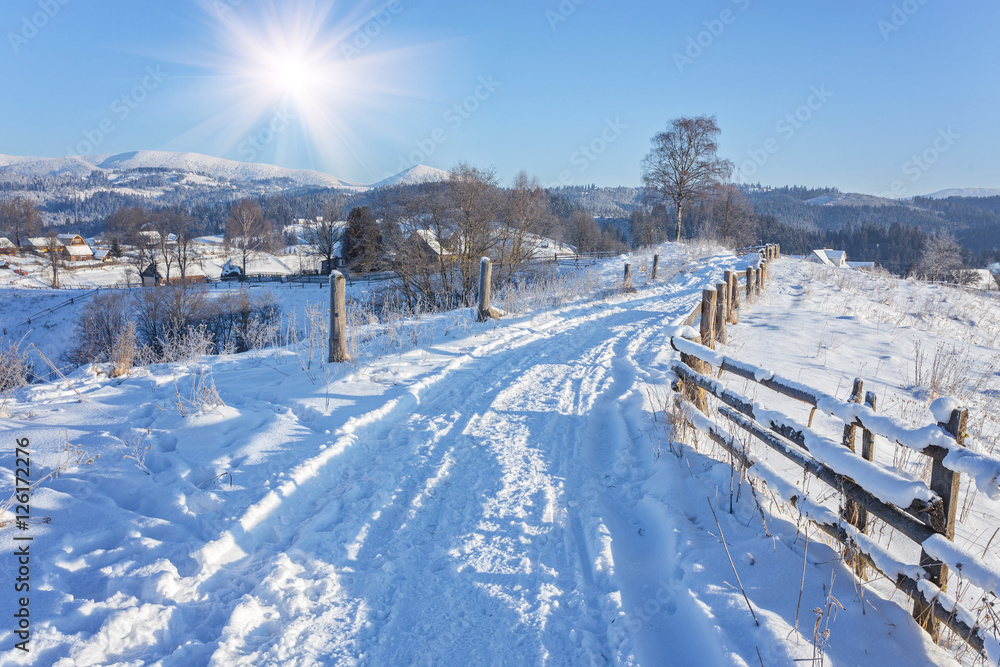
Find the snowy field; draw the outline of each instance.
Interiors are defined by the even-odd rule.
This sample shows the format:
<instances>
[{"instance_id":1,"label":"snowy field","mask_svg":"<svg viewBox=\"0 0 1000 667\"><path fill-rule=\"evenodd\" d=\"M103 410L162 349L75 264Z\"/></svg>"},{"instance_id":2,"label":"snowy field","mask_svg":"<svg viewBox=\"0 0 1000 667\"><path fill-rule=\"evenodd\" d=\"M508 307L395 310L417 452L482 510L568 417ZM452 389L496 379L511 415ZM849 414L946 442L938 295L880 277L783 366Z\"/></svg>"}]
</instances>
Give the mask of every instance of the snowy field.
<instances>
[{"instance_id":1,"label":"snowy field","mask_svg":"<svg viewBox=\"0 0 1000 667\"><path fill-rule=\"evenodd\" d=\"M730 466L726 454L702 441L672 454L662 406L670 400L670 335L726 269L743 269L747 262L722 251L665 245L659 282L647 281L648 254L633 258L636 292L619 293L623 257L577 274L563 295L510 295L501 321L477 325L467 310L387 323L357 321L356 362L334 366L306 362L305 343L145 369L114 381L88 367L59 382L32 386L8 401L0 427L0 504L14 488L15 439L29 439L33 480L65 462L63 474L42 484L32 496L28 530L0 526L0 585L10 591L16 577L17 537L30 536L30 654L15 649L14 596L0 596L0 664L71 665L398 665L605 665L946 664L976 662L958 646L936 647L911 619L906 598L878 580L865 590L857 587L839 553L768 498L759 507L745 491L729 513ZM843 398L857 376L880 396L880 411L920 424L932 421L927 405L943 389L972 409L970 430L981 448L997 448L999 308L990 296L814 266L784 258L773 265L767 295L744 311L725 351ZM55 354L67 341L76 310L67 306L42 325L19 329L26 312L66 296L8 288L0 293L2 325ZM987 564L999 570L998 503L963 488L968 507L957 541L982 547ZM288 316L324 303L325 291L271 286ZM934 370L935 355L963 361L955 378ZM757 620L750 613L720 538L720 528ZM922 475L914 461L901 461L905 474Z\"/></svg>"}]
</instances>

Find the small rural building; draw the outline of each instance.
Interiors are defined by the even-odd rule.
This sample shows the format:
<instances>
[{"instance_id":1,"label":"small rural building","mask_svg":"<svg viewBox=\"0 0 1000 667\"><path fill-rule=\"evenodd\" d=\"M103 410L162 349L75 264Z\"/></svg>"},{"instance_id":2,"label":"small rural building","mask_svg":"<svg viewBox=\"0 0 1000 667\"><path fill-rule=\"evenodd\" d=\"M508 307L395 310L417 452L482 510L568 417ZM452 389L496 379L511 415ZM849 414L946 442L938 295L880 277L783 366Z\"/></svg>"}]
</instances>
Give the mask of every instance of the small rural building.
<instances>
[{"instance_id":1,"label":"small rural building","mask_svg":"<svg viewBox=\"0 0 1000 667\"><path fill-rule=\"evenodd\" d=\"M179 272L171 274L169 282L159 270L156 263L154 262L149 264L145 270L140 275L143 287L187 284L202 283L206 282L206 276L199 274L188 274L182 279Z\"/></svg>"},{"instance_id":2,"label":"small rural building","mask_svg":"<svg viewBox=\"0 0 1000 667\"><path fill-rule=\"evenodd\" d=\"M805 257L806 261L840 268L849 268L845 251L826 249L817 249Z\"/></svg>"},{"instance_id":3,"label":"small rural building","mask_svg":"<svg viewBox=\"0 0 1000 667\"><path fill-rule=\"evenodd\" d=\"M26 249L39 254L48 254L49 240L47 237L32 237L27 240L25 247ZM56 242L58 247L58 239Z\"/></svg>"},{"instance_id":4,"label":"small rural building","mask_svg":"<svg viewBox=\"0 0 1000 667\"><path fill-rule=\"evenodd\" d=\"M450 260L455 258L455 253L446 246L446 245L433 231L425 229L417 229L412 233L408 239L408 243L413 244L421 254L433 259L437 259Z\"/></svg>"},{"instance_id":5,"label":"small rural building","mask_svg":"<svg viewBox=\"0 0 1000 667\"><path fill-rule=\"evenodd\" d=\"M90 260L94 258L94 253L86 243L82 245L74 244L68 244L63 246L63 258L72 262Z\"/></svg>"},{"instance_id":6,"label":"small rural building","mask_svg":"<svg viewBox=\"0 0 1000 667\"><path fill-rule=\"evenodd\" d=\"M94 259L103 263L112 263L116 259L109 249L104 248L100 248L93 251L93 255Z\"/></svg>"},{"instance_id":7,"label":"small rural building","mask_svg":"<svg viewBox=\"0 0 1000 667\"><path fill-rule=\"evenodd\" d=\"M17 254L18 250L17 246L6 237L0 237L0 255L13 255Z\"/></svg>"},{"instance_id":8,"label":"small rural building","mask_svg":"<svg viewBox=\"0 0 1000 667\"><path fill-rule=\"evenodd\" d=\"M58 234L57 239L61 247L75 246L88 246L87 242L78 234Z\"/></svg>"}]
</instances>

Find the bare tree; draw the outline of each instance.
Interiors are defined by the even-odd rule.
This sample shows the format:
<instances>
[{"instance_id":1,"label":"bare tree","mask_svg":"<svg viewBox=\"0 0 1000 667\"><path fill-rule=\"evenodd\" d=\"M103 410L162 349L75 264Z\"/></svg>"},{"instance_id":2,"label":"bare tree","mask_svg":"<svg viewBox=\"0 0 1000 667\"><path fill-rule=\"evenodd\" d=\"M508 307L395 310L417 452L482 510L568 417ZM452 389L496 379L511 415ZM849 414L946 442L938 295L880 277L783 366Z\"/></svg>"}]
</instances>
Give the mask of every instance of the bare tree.
<instances>
[{"instance_id":1,"label":"bare tree","mask_svg":"<svg viewBox=\"0 0 1000 667\"><path fill-rule=\"evenodd\" d=\"M571 215L566 224L565 237L568 243L577 249L581 253L592 252L598 249L601 244L602 234L600 229L592 215L582 210L576 210Z\"/></svg>"},{"instance_id":2,"label":"bare tree","mask_svg":"<svg viewBox=\"0 0 1000 667\"><path fill-rule=\"evenodd\" d=\"M269 222L264 218L261 206L251 199L243 199L235 204L232 209L225 229L225 239L227 244L238 249L242 258L242 266L245 276L249 258L266 247L271 231Z\"/></svg>"},{"instance_id":3,"label":"bare tree","mask_svg":"<svg viewBox=\"0 0 1000 667\"><path fill-rule=\"evenodd\" d=\"M932 281L937 281L952 272L962 267L962 260L961 247L953 236L947 233L931 234L927 239L922 253L917 265L917 274Z\"/></svg>"},{"instance_id":4,"label":"bare tree","mask_svg":"<svg viewBox=\"0 0 1000 667\"><path fill-rule=\"evenodd\" d=\"M0 203L0 229L6 237L10 238L18 248L30 237L38 234L41 227L41 215L34 207L33 202L22 197L14 197Z\"/></svg>"},{"instance_id":5,"label":"bare tree","mask_svg":"<svg viewBox=\"0 0 1000 667\"><path fill-rule=\"evenodd\" d=\"M175 240L170 249L183 283L189 274L192 267L196 262L194 227L192 217L186 211L177 211L172 214L171 226L174 230Z\"/></svg>"},{"instance_id":6,"label":"bare tree","mask_svg":"<svg viewBox=\"0 0 1000 667\"><path fill-rule=\"evenodd\" d=\"M325 265L328 271L333 267L333 261L336 256L341 242L342 230L335 224L341 218L343 209L343 200L335 199L328 204L324 215L310 229L310 242L315 248L316 254Z\"/></svg>"},{"instance_id":7,"label":"bare tree","mask_svg":"<svg viewBox=\"0 0 1000 667\"><path fill-rule=\"evenodd\" d=\"M46 240L47 260L52 274L51 285L54 289L59 287L59 274L61 267L61 255L63 247L59 241L57 235L54 231L50 231L46 236Z\"/></svg>"},{"instance_id":8,"label":"bare tree","mask_svg":"<svg viewBox=\"0 0 1000 667\"><path fill-rule=\"evenodd\" d=\"M179 216L175 211L157 211L151 215L151 221L147 231L153 231L156 235L150 235L158 267L162 269L166 284L170 283L171 268L177 260L172 245L171 236L180 223Z\"/></svg>"},{"instance_id":9,"label":"bare tree","mask_svg":"<svg viewBox=\"0 0 1000 667\"><path fill-rule=\"evenodd\" d=\"M755 236L757 221L752 207L743 195L739 188L732 184L721 184L716 187L709 205L709 222L712 234L721 242L735 248L752 242Z\"/></svg>"},{"instance_id":10,"label":"bare tree","mask_svg":"<svg viewBox=\"0 0 1000 667\"><path fill-rule=\"evenodd\" d=\"M499 209L496 171L492 168L478 168L462 162L452 169L448 183L448 192L454 208L455 232L450 240L459 264L459 289L462 297L473 295L478 284L480 258L488 255L495 242L493 229Z\"/></svg>"},{"instance_id":11,"label":"bare tree","mask_svg":"<svg viewBox=\"0 0 1000 667\"><path fill-rule=\"evenodd\" d=\"M666 211L663 205L657 205L647 209L640 208L633 211L629 219L629 230L633 247L643 247L657 245L667 240L666 227L664 223L666 219Z\"/></svg>"},{"instance_id":12,"label":"bare tree","mask_svg":"<svg viewBox=\"0 0 1000 667\"><path fill-rule=\"evenodd\" d=\"M508 282L533 256L540 243L540 236L551 222L546 195L536 179L528 176L526 172L522 171L516 175L511 188L502 193L499 215L499 226L496 232L496 259L493 277L497 284Z\"/></svg>"},{"instance_id":13,"label":"bare tree","mask_svg":"<svg viewBox=\"0 0 1000 667\"><path fill-rule=\"evenodd\" d=\"M717 184L727 179L733 170L732 162L717 157L717 138L721 131L714 116L681 117L672 120L667 130L654 136L652 140L652 148L642 161L642 179L649 198L656 203L672 202L676 212L677 228L676 239L681 240L682 218L685 208L692 203L707 198Z\"/></svg>"}]
</instances>

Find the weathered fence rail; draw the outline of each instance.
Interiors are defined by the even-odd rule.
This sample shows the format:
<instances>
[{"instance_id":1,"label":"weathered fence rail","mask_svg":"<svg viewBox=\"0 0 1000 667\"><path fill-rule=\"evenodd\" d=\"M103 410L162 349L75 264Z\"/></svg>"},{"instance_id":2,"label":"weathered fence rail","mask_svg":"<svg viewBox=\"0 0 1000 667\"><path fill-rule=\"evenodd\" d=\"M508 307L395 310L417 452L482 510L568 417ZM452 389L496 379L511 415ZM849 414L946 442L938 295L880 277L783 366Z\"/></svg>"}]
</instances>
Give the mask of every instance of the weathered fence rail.
<instances>
[{"instance_id":1,"label":"weathered fence rail","mask_svg":"<svg viewBox=\"0 0 1000 667\"><path fill-rule=\"evenodd\" d=\"M842 400L715 350L716 343L725 339L726 325L737 318L739 286L732 272L713 290L704 290L702 301L683 322L685 326L670 342L681 358L671 365L677 378L678 402L686 419L769 485L827 534L843 544L847 560L861 576L866 566L877 570L914 601L913 616L937 642L943 625L984 655L990 635L947 591L949 569L960 568L962 578L988 593L1000 594L1000 574L975 554L954 544L960 475L967 474L980 491L992 497L1000 496L1000 460L966 449L964 439L968 411L940 401L932 408L938 423L915 428L886 415L876 414L877 397L871 391L864 395L862 380L855 380L850 400ZM843 495L841 511L837 515L773 471L764 461L754 459L733 434L734 428L748 434ZM713 376L716 372L744 379L813 408L806 425L731 390ZM882 436L892 445L905 447L931 458L932 470L930 484L906 478L875 462L875 436ZM919 563L903 563L869 537L870 516L876 517L922 548ZM766 247L749 249L762 255L759 266L746 271L745 288L748 302L766 286L768 260L780 255L780 249ZM813 415L819 411L843 422L843 437L838 440L812 430ZM720 403L714 411L732 426L724 429L712 416L706 396L711 395ZM856 452L856 430L862 429L862 451ZM1000 648L994 636L989 658ZM690 328L700 321L700 332Z\"/></svg>"}]
</instances>

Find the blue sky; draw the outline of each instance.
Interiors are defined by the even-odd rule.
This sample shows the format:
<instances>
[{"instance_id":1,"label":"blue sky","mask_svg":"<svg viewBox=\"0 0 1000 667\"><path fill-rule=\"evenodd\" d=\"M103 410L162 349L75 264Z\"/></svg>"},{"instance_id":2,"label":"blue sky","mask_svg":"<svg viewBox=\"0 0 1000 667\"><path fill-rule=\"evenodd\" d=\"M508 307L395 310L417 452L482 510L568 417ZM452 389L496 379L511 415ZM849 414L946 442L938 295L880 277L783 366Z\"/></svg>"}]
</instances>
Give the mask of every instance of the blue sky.
<instances>
[{"instance_id":1,"label":"blue sky","mask_svg":"<svg viewBox=\"0 0 1000 667\"><path fill-rule=\"evenodd\" d=\"M693 3L590 0L508 0L501 2L398 0L386 3L248 0L6 0L0 8L0 68L8 94L0 98L0 154L59 157L75 153L108 154L143 149L184 151L328 172L348 180L371 183L416 162L447 169L460 160L495 168L506 183L522 168L545 184L637 185L650 138L679 115L715 114L722 129L720 154L736 162L742 181L839 187L843 190L909 196L951 187L1000 187L1000 135L997 131L1000 5L983 0L949 3L939 0L809 2L732 0Z\"/></svg>"}]
</instances>

